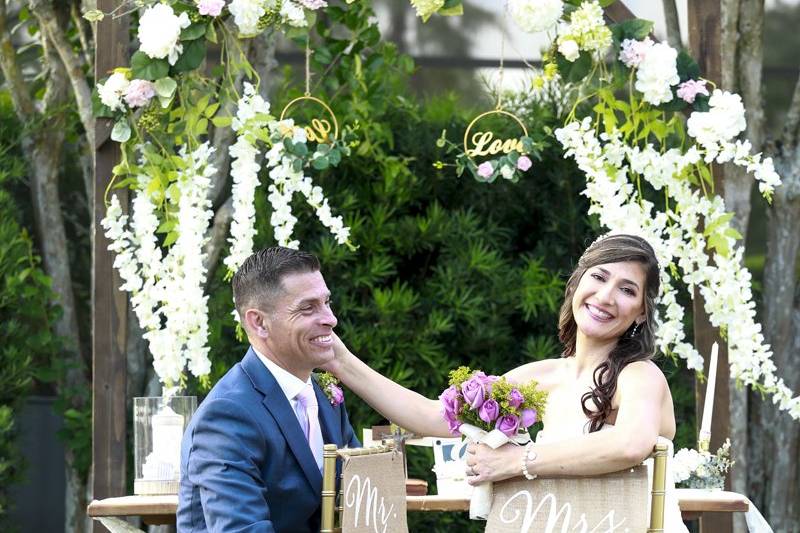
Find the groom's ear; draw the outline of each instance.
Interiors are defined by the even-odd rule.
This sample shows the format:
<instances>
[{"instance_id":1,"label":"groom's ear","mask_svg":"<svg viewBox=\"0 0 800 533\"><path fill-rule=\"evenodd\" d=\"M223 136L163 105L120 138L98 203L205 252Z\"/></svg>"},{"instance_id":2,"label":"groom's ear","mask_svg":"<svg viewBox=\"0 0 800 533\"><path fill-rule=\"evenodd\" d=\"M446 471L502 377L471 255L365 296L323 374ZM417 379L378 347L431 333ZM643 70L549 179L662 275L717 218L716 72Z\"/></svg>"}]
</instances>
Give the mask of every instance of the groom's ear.
<instances>
[{"instance_id":1,"label":"groom's ear","mask_svg":"<svg viewBox=\"0 0 800 533\"><path fill-rule=\"evenodd\" d=\"M269 324L267 314L255 308L250 308L245 311L244 316L244 328L250 333L261 339L265 340L269 335Z\"/></svg>"}]
</instances>

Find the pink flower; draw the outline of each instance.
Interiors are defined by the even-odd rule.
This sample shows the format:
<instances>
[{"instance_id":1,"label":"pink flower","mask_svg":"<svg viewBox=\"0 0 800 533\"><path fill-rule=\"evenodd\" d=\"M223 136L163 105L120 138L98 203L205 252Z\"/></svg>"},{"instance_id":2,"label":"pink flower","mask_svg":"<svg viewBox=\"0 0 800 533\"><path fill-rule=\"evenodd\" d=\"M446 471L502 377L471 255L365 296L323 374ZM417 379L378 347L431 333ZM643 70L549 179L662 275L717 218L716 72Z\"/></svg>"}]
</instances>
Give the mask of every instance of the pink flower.
<instances>
[{"instance_id":1,"label":"pink flower","mask_svg":"<svg viewBox=\"0 0 800 533\"><path fill-rule=\"evenodd\" d=\"M532 409L524 409L521 414L521 422L523 427L527 428L535 423L536 423L538 416L536 410Z\"/></svg>"},{"instance_id":2,"label":"pink flower","mask_svg":"<svg viewBox=\"0 0 800 533\"><path fill-rule=\"evenodd\" d=\"M336 406L344 402L344 397L342 389L333 383L332 383L328 385L327 390L330 401L333 406Z\"/></svg>"},{"instance_id":3,"label":"pink flower","mask_svg":"<svg viewBox=\"0 0 800 533\"><path fill-rule=\"evenodd\" d=\"M526 171L532 167L532 163L529 157L523 155L518 158L517 163L517 168L522 171Z\"/></svg>"},{"instance_id":4,"label":"pink flower","mask_svg":"<svg viewBox=\"0 0 800 533\"><path fill-rule=\"evenodd\" d=\"M210 17L218 17L221 12L222 14L222 8L225 7L225 0L197 0L197 11L202 15L207 15Z\"/></svg>"},{"instance_id":5,"label":"pink flower","mask_svg":"<svg viewBox=\"0 0 800 533\"><path fill-rule=\"evenodd\" d=\"M508 398L509 406L516 408L520 406L524 402L524 398L521 392L517 389L512 389L509 393Z\"/></svg>"},{"instance_id":6,"label":"pink flower","mask_svg":"<svg viewBox=\"0 0 800 533\"><path fill-rule=\"evenodd\" d=\"M220 15L222 9L225 5L225 0L197 0L197 3L199 14L209 16L216 17Z\"/></svg>"},{"instance_id":7,"label":"pink flower","mask_svg":"<svg viewBox=\"0 0 800 533\"><path fill-rule=\"evenodd\" d=\"M131 81L125 91L124 99L128 106L132 108L145 106L155 95L155 88L153 83L146 80L136 79Z\"/></svg>"},{"instance_id":8,"label":"pink flower","mask_svg":"<svg viewBox=\"0 0 800 533\"><path fill-rule=\"evenodd\" d=\"M628 68L638 67L643 60L647 52L654 44L652 40L647 36L643 41L639 41L630 39L625 39L622 44L621 50L618 59Z\"/></svg>"},{"instance_id":9,"label":"pink flower","mask_svg":"<svg viewBox=\"0 0 800 533\"><path fill-rule=\"evenodd\" d=\"M487 399L482 405L479 410L479 415L480 419L487 423L491 423L493 421L498 417L500 409L499 405L496 401L492 399Z\"/></svg>"},{"instance_id":10,"label":"pink flower","mask_svg":"<svg viewBox=\"0 0 800 533\"><path fill-rule=\"evenodd\" d=\"M479 176L487 179L491 177L494 172L493 166L492 166L491 162L487 161L482 163L478 166L477 172Z\"/></svg>"},{"instance_id":11,"label":"pink flower","mask_svg":"<svg viewBox=\"0 0 800 533\"><path fill-rule=\"evenodd\" d=\"M303 5L306 8L310 10L316 10L322 7L327 7L327 0L299 0L299 3Z\"/></svg>"},{"instance_id":12,"label":"pink flower","mask_svg":"<svg viewBox=\"0 0 800 533\"><path fill-rule=\"evenodd\" d=\"M516 434L520 424L519 418L516 415L510 414L503 416L499 417L496 422L495 427L497 429L509 437L512 437Z\"/></svg>"},{"instance_id":13,"label":"pink flower","mask_svg":"<svg viewBox=\"0 0 800 533\"><path fill-rule=\"evenodd\" d=\"M480 408L484 401L486 388L480 377L473 377L461 384L461 391L465 402L474 410Z\"/></svg>"},{"instance_id":14,"label":"pink flower","mask_svg":"<svg viewBox=\"0 0 800 533\"><path fill-rule=\"evenodd\" d=\"M688 103L694 103L697 95L700 94L708 96L709 93L705 85L706 81L694 80L687 80L679 85L677 92L677 96L681 98Z\"/></svg>"}]
</instances>

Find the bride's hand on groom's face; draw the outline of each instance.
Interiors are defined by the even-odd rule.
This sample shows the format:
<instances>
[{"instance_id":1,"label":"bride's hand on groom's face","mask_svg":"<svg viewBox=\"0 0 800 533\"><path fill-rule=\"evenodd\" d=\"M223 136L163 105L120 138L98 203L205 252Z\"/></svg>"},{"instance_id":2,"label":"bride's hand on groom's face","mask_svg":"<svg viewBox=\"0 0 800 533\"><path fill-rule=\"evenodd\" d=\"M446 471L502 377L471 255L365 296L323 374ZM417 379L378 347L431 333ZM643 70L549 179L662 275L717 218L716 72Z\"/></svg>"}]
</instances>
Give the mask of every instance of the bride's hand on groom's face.
<instances>
[{"instance_id":1,"label":"bride's hand on groom's face","mask_svg":"<svg viewBox=\"0 0 800 533\"><path fill-rule=\"evenodd\" d=\"M469 444L467 448L466 463L467 482L471 485L476 485L486 482L499 481L521 475L521 465L522 457L525 452L524 447L511 444L506 444L496 449L492 449L484 444Z\"/></svg>"},{"instance_id":2,"label":"bride's hand on groom's face","mask_svg":"<svg viewBox=\"0 0 800 533\"><path fill-rule=\"evenodd\" d=\"M341 368L344 358L349 355L349 351L342 341L335 332L332 333L333 339L333 344L334 358L319 368L325 371L330 372L338 377L338 372Z\"/></svg>"}]
</instances>

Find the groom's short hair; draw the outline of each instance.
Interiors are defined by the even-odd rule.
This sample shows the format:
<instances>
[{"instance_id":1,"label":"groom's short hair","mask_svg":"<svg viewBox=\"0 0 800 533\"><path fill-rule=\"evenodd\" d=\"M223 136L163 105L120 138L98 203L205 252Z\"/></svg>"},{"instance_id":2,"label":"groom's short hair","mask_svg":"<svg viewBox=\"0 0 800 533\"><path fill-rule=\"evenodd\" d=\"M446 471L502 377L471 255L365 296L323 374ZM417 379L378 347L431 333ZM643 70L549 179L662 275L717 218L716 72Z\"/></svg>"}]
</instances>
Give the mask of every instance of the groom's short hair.
<instances>
[{"instance_id":1,"label":"groom's short hair","mask_svg":"<svg viewBox=\"0 0 800 533\"><path fill-rule=\"evenodd\" d=\"M282 290L282 279L288 275L320 271L320 264L318 259L314 254L285 247L276 246L259 250L247 258L233 276L232 283L234 302L240 319L244 320L244 312L249 308L256 308L266 311L272 311L272 303Z\"/></svg>"}]
</instances>

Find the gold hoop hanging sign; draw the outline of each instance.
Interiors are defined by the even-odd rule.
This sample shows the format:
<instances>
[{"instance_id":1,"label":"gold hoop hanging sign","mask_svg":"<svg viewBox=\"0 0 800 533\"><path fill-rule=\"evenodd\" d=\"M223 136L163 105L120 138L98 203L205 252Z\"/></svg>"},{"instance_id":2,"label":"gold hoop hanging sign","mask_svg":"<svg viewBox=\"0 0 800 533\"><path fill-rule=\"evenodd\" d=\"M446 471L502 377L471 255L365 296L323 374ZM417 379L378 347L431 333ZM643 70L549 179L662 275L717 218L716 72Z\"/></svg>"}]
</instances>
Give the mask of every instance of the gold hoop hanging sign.
<instances>
[{"instance_id":1,"label":"gold hoop hanging sign","mask_svg":"<svg viewBox=\"0 0 800 533\"><path fill-rule=\"evenodd\" d=\"M471 160L475 157L480 156L493 156L500 153L508 154L512 151L516 151L520 154L524 154L525 152L521 138L495 138L493 131L486 131L476 130L473 134L472 130L479 121L490 115L500 115L508 117L512 119L519 125L523 132L523 136L527 137L528 133L524 124L517 116L510 112L500 109L493 109L479 115L472 120L465 131L463 143L465 153Z\"/></svg>"},{"instance_id":2,"label":"gold hoop hanging sign","mask_svg":"<svg viewBox=\"0 0 800 533\"><path fill-rule=\"evenodd\" d=\"M306 95L298 97L289 102L282 110L279 120L283 120L290 108L297 104L305 101L309 101L319 105L329 116L331 120L316 117L312 118L309 125L302 126L305 130L308 142L326 143L328 144L332 143L338 138L339 132L338 122L335 115L329 106L323 101L307 94Z\"/></svg>"}]
</instances>

